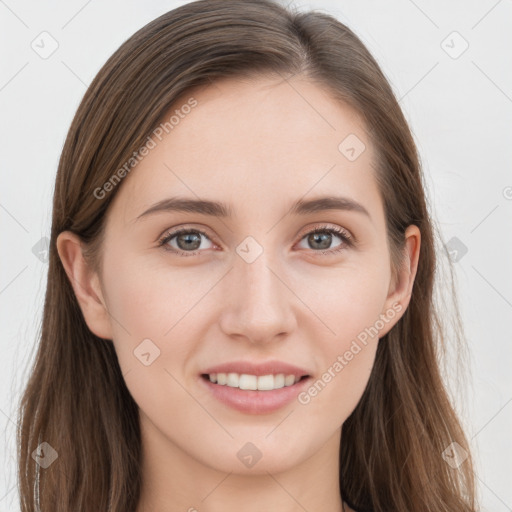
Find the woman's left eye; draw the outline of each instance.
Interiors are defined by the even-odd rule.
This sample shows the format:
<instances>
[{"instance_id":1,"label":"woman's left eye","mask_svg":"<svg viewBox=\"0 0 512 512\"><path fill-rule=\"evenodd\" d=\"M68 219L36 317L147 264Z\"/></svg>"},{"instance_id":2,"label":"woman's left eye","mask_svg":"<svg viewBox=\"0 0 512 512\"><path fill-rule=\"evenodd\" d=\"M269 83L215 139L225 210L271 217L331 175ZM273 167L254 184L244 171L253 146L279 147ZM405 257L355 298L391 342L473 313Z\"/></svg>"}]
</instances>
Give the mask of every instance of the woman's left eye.
<instances>
[{"instance_id":1,"label":"woman's left eye","mask_svg":"<svg viewBox=\"0 0 512 512\"><path fill-rule=\"evenodd\" d=\"M307 243L319 250L313 252L326 252L330 254L336 253L345 249L353 246L352 236L344 229L336 227L335 228L326 226L316 228L305 235L301 240L306 240ZM334 248L330 248L333 235L343 241Z\"/></svg>"},{"instance_id":2,"label":"woman's left eye","mask_svg":"<svg viewBox=\"0 0 512 512\"><path fill-rule=\"evenodd\" d=\"M319 252L331 254L353 246L352 236L344 229L324 226L326 227L318 227L307 233L301 239L301 243L304 239L313 249L313 252ZM183 256L193 256L197 254L199 249L206 249L202 246L201 237L205 238L211 242L207 234L199 229L188 229L184 228L167 234L158 242L158 246L164 246L164 249ZM331 248L332 239L333 235L342 241L335 248ZM170 244L170 242L175 242L177 246Z\"/></svg>"}]
</instances>

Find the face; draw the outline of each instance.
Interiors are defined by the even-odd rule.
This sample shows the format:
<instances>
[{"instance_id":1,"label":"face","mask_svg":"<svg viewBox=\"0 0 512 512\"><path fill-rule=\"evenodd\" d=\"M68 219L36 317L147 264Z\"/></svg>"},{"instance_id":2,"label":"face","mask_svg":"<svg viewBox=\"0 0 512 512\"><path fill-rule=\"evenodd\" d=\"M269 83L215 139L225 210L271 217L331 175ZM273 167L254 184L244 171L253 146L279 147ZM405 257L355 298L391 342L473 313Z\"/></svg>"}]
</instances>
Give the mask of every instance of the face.
<instances>
[{"instance_id":1,"label":"face","mask_svg":"<svg viewBox=\"0 0 512 512\"><path fill-rule=\"evenodd\" d=\"M332 99L322 88L296 76L289 82L263 77L251 81L225 80L184 96L171 110L179 109L193 96L198 104L184 110L170 132L153 138L155 145L125 177L107 215L102 275L97 277L98 295L109 313L103 317L81 303L88 325L96 334L113 340L125 381L140 410L144 433L201 464L230 473L278 471L304 462L327 443L338 443L341 426L357 405L368 382L379 338L391 329L405 309L411 284L393 283L382 201L374 177L375 152L356 111ZM188 203L188 209L153 207L170 198L221 203L225 209ZM254 467L241 462L248 455L262 456ZM327 197L338 200L316 202Z\"/></svg>"}]
</instances>

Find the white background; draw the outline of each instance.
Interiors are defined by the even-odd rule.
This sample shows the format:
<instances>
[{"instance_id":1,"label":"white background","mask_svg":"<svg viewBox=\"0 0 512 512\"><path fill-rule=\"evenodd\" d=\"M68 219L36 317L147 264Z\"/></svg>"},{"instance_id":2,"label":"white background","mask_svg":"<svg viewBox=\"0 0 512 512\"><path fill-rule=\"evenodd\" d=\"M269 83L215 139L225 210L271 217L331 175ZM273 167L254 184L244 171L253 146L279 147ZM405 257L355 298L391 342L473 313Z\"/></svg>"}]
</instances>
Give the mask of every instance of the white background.
<instances>
[{"instance_id":1,"label":"white background","mask_svg":"<svg viewBox=\"0 0 512 512\"><path fill-rule=\"evenodd\" d=\"M512 122L512 0L458 1L395 0L384 2L369 0L321 0L305 2L295 1L300 8L314 8L333 15L356 32L372 52L390 80L413 131L419 149L436 218L445 241L456 237L468 250L455 264L460 289L461 307L471 355L472 375L458 404L476 455L477 481L482 498L482 510L497 512L512 511L512 384L512 337L510 331L512 312ZM58 160L69 125L88 84L117 47L138 29L161 14L187 2L165 1L76 0L63 2L0 0L0 127L2 183L0 189L1 270L0 277L1 352L0 367L0 512L17 511L14 433L17 403L40 326L46 279L47 265L33 254L33 247L50 233L52 194ZM45 60L30 47L45 30L58 42L58 49ZM465 40L469 46L460 56Z\"/></svg>"}]
</instances>

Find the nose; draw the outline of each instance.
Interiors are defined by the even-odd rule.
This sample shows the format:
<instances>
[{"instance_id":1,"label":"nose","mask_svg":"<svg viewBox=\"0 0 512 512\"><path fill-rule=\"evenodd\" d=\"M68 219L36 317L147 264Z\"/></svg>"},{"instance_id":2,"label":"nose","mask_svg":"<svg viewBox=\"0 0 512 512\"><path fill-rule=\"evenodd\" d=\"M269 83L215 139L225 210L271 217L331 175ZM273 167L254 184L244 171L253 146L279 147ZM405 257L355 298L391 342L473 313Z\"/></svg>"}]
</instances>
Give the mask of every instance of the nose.
<instances>
[{"instance_id":1,"label":"nose","mask_svg":"<svg viewBox=\"0 0 512 512\"><path fill-rule=\"evenodd\" d=\"M220 328L228 337L244 339L259 344L275 341L290 334L296 328L296 317L294 313L294 305L298 302L292 290L288 287L284 273L279 266L269 260L264 252L251 264L238 257L228 277L225 290L229 297L220 313Z\"/></svg>"}]
</instances>

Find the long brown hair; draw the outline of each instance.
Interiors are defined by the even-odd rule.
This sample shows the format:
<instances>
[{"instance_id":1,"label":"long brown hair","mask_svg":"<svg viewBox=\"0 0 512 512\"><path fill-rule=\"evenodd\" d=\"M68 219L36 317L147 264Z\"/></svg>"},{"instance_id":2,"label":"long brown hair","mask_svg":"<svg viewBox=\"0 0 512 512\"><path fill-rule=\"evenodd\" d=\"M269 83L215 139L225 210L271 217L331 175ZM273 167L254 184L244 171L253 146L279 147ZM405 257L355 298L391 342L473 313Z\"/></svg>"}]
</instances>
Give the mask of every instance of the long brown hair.
<instances>
[{"instance_id":1,"label":"long brown hair","mask_svg":"<svg viewBox=\"0 0 512 512\"><path fill-rule=\"evenodd\" d=\"M421 231L421 252L409 307L391 331L380 340L371 377L359 404L343 425L340 455L340 484L342 497L356 510L381 512L474 511L476 506L473 471L469 447L447 391L440 366L446 337L434 298L435 274L438 264L434 224L429 214L420 162L411 132L386 77L358 37L343 24L325 13L295 11L268 0L203 0L186 4L155 19L129 38L107 61L89 87L72 121L59 162L54 194L48 275L41 334L30 377L20 402L18 439L19 483L22 512L46 512L93 511L133 512L137 507L141 485L141 445L138 408L126 387L111 340L100 339L88 329L56 249L56 237L67 229L82 237L92 266L100 272L102 239L106 211L123 182L99 195L97 191L141 148L177 99L196 86L209 85L219 78L267 74L301 75L323 87L336 98L354 107L364 120L377 154L376 178L384 204L393 271L398 270L406 226L416 224ZM46 443L59 454L57 462L42 469L32 455L41 443ZM443 453L455 441L468 457L456 468L443 460ZM454 332L457 339L462 331L460 324Z\"/></svg>"}]
</instances>

